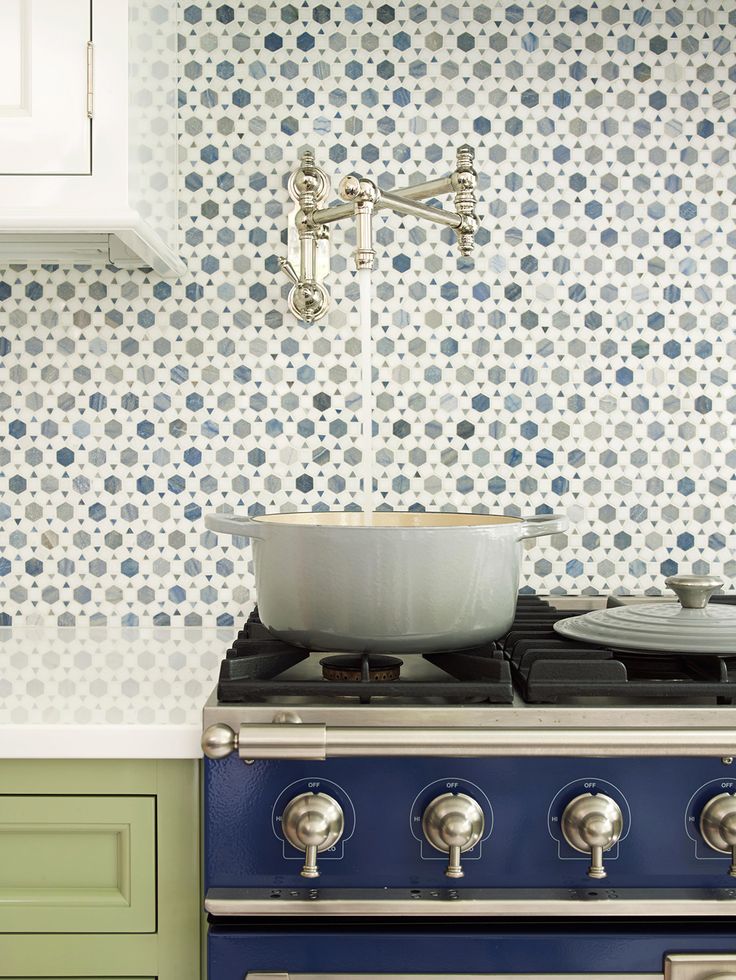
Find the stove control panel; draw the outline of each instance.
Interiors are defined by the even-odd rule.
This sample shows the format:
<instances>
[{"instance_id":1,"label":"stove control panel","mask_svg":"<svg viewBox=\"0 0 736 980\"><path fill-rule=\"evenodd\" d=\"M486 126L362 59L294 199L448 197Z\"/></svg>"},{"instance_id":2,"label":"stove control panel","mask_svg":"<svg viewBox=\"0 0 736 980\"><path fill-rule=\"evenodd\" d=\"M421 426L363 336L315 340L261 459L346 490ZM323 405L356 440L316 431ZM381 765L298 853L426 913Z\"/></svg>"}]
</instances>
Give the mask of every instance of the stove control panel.
<instances>
[{"instance_id":1,"label":"stove control panel","mask_svg":"<svg viewBox=\"0 0 736 980\"><path fill-rule=\"evenodd\" d=\"M233 754L205 762L205 871L207 888L294 887L313 877L329 888L470 888L511 890L572 889L586 895L615 894L627 889L716 888L731 893L729 881L736 877L736 770L732 776L727 757L497 757L452 759L398 756L337 758L319 762L298 760L259 760L247 765Z\"/></svg>"}]
</instances>

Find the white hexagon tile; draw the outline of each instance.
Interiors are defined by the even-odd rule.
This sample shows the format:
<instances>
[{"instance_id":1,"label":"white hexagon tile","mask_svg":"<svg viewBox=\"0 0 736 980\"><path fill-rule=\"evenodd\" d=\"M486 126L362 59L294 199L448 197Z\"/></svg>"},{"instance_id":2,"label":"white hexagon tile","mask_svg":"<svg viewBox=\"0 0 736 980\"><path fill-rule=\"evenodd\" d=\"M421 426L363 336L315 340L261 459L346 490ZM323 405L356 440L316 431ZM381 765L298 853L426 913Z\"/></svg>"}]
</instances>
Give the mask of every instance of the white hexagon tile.
<instances>
[{"instance_id":1,"label":"white hexagon tile","mask_svg":"<svg viewBox=\"0 0 736 980\"><path fill-rule=\"evenodd\" d=\"M666 573L689 570L723 573L733 589L736 457L732 432L736 415L735 261L736 9L732 0L677 0L617 3L183 3L181 7L180 212L186 276L178 283L112 268L0 269L0 622L233 624L244 616L254 601L249 546L204 531L206 509L289 510L358 506L360 443L356 298L349 230L334 232L331 315L321 324L306 326L289 315L278 258L285 248L288 174L306 146L334 179L361 171L387 189L445 173L462 141L476 147L482 229L473 260L457 260L448 232L382 214L377 223L373 448L380 506L511 512L566 509L574 521L569 533L529 549L524 588L542 592L659 591Z\"/></svg>"},{"instance_id":2,"label":"white hexagon tile","mask_svg":"<svg viewBox=\"0 0 736 980\"><path fill-rule=\"evenodd\" d=\"M202 707L215 683L222 654L232 640L232 630L187 628L178 630L154 628L111 629L81 626L70 629L16 626L12 629L0 628L0 656L3 666L0 678L0 730L6 738L5 726L72 726L101 725L150 727L173 726L193 731L195 747L198 743ZM84 754L98 755L95 745L86 744ZM21 735L13 753L25 751ZM54 745L46 745L47 757L55 757Z\"/></svg>"}]
</instances>

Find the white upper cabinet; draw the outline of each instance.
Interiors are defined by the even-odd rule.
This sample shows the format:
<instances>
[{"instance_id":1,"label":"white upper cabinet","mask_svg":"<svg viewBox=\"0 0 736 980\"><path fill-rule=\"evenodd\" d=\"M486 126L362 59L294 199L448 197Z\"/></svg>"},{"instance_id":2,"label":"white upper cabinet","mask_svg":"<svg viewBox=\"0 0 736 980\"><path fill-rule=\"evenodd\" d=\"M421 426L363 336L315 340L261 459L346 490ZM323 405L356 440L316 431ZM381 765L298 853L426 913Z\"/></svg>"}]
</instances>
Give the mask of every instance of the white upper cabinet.
<instances>
[{"instance_id":1,"label":"white upper cabinet","mask_svg":"<svg viewBox=\"0 0 736 980\"><path fill-rule=\"evenodd\" d=\"M91 58L91 0L0 0L0 174L89 174L91 170L91 107L88 103L88 65Z\"/></svg>"},{"instance_id":2,"label":"white upper cabinet","mask_svg":"<svg viewBox=\"0 0 736 980\"><path fill-rule=\"evenodd\" d=\"M158 0L0 0L0 269L15 263L101 266L110 263L126 268L151 267L161 276L178 275L184 270L177 254L177 3Z\"/></svg>"}]
</instances>

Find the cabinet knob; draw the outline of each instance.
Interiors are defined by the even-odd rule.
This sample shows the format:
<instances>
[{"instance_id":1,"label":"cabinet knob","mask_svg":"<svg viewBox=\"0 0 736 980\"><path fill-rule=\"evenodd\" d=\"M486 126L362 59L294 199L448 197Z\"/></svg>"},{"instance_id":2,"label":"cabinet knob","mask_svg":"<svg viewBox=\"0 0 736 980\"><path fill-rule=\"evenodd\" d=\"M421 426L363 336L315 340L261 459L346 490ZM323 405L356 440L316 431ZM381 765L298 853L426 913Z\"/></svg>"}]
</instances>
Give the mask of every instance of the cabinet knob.
<instances>
[{"instance_id":1,"label":"cabinet knob","mask_svg":"<svg viewBox=\"0 0 736 980\"><path fill-rule=\"evenodd\" d=\"M287 805L282 816L282 831L285 838L294 848L305 852L305 861L300 873L304 878L317 878L320 874L317 862L318 854L334 846L341 838L344 828L344 813L338 802L327 794L307 792L292 799Z\"/></svg>"},{"instance_id":2,"label":"cabinet knob","mask_svg":"<svg viewBox=\"0 0 736 980\"><path fill-rule=\"evenodd\" d=\"M425 838L435 849L448 854L448 864L444 874L451 878L462 878L464 874L461 863L461 854L476 845L483 835L485 821L482 808L473 798L461 793L447 793L433 799L423 813L422 828Z\"/></svg>"},{"instance_id":3,"label":"cabinet knob","mask_svg":"<svg viewBox=\"0 0 736 980\"><path fill-rule=\"evenodd\" d=\"M581 853L589 853L592 859L586 875L595 879L605 878L607 874L603 862L603 853L613 847L620 839L623 827L623 820L620 808L616 802L606 795L586 793L573 799L564 810L561 820L561 828L564 836L569 845Z\"/></svg>"},{"instance_id":4,"label":"cabinet knob","mask_svg":"<svg viewBox=\"0 0 736 980\"><path fill-rule=\"evenodd\" d=\"M728 793L722 793L710 799L701 812L700 821L700 833L704 840L713 850L730 855L731 860L728 874L736 878L736 796Z\"/></svg>"}]
</instances>

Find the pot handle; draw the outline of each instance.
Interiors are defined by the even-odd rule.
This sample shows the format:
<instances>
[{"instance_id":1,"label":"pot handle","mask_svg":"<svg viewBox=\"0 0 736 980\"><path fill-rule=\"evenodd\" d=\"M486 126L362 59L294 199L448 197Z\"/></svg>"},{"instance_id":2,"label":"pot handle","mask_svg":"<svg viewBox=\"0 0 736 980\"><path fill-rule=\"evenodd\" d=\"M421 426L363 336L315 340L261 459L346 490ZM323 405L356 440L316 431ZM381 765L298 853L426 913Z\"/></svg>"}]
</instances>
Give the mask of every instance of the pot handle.
<instances>
[{"instance_id":1,"label":"pot handle","mask_svg":"<svg viewBox=\"0 0 736 980\"><path fill-rule=\"evenodd\" d=\"M569 523L566 515L562 514L548 514L544 515L530 515L522 518L522 523L518 540L528 539L548 535L555 534L566 530Z\"/></svg>"},{"instance_id":2,"label":"pot handle","mask_svg":"<svg viewBox=\"0 0 736 980\"><path fill-rule=\"evenodd\" d=\"M253 538L263 538L265 533L265 528L247 515L240 514L208 513L205 517L205 525L207 529L219 534L225 534Z\"/></svg>"}]
</instances>

